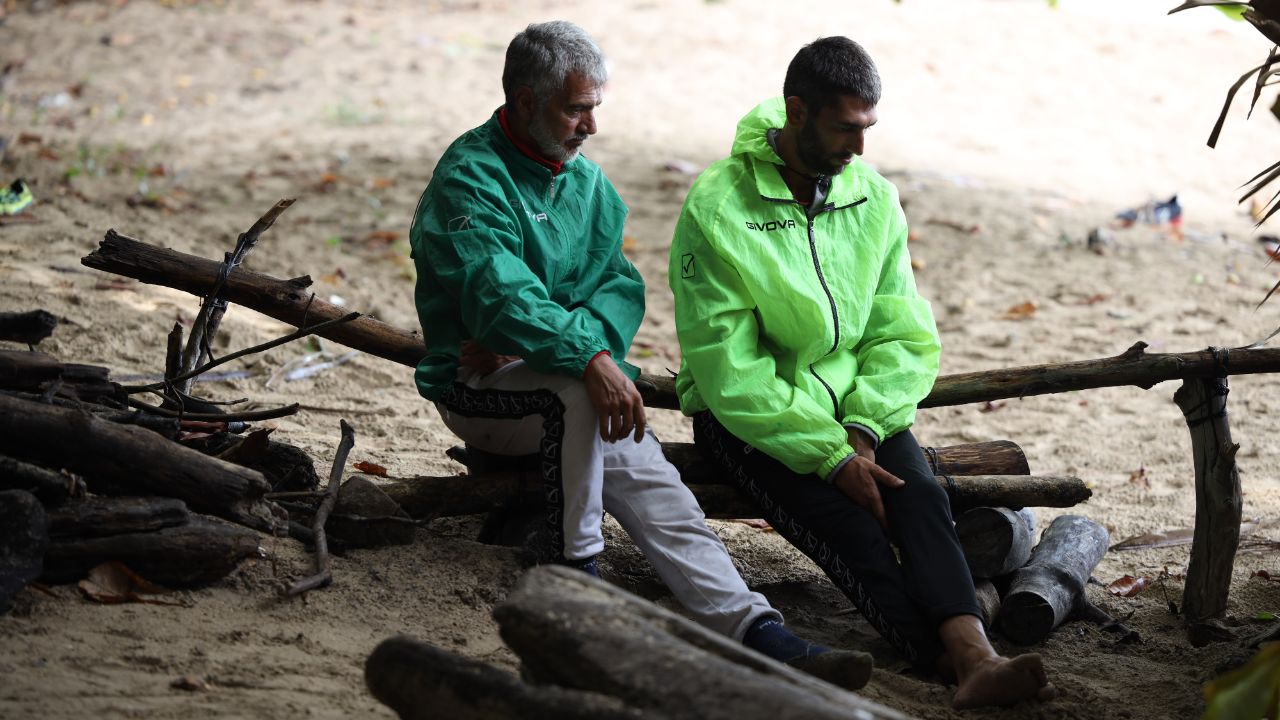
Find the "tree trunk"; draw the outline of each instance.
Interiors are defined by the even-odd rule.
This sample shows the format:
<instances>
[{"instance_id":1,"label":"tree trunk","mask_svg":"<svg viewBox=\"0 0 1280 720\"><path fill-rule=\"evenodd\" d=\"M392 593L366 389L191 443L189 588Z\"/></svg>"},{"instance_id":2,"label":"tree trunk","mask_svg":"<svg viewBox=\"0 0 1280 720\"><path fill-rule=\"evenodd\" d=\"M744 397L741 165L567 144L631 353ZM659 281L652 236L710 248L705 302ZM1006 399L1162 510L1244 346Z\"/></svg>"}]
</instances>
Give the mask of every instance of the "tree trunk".
<instances>
[{"instance_id":1,"label":"tree trunk","mask_svg":"<svg viewBox=\"0 0 1280 720\"><path fill-rule=\"evenodd\" d=\"M13 597L31 581L40 576L48 543L45 512L39 501L32 494L19 490L0 491L0 615L6 614L12 605Z\"/></svg>"},{"instance_id":2,"label":"tree trunk","mask_svg":"<svg viewBox=\"0 0 1280 720\"><path fill-rule=\"evenodd\" d=\"M544 501L544 490L540 479L535 473L499 472L494 474L438 477L424 476L388 483L381 488L413 518L421 519L481 513L518 506L535 506ZM1009 507L1070 507L1088 499L1092 493L1079 478L1054 476L947 476L937 478L951 498L954 512L958 513L970 507L995 505ZM706 516L713 518L760 517L760 509L734 486L718 484L689 484Z\"/></svg>"},{"instance_id":3,"label":"tree trunk","mask_svg":"<svg viewBox=\"0 0 1280 720\"><path fill-rule=\"evenodd\" d=\"M1102 387L1130 385L1147 388L1166 380L1195 377L1211 377L1220 371L1220 364L1209 351L1178 354L1147 354L1141 341L1117 357L1079 362L1039 365L939 377L921 407L946 406ZM110 230L95 252L81 259L89 267L201 295L213 285L221 263L141 243ZM297 327L308 301L310 278L282 280L240 268L227 279L224 298ZM317 334L358 350L412 367L426 354L420 333L401 330L367 316ZM1232 350L1229 373L1236 374L1280 372L1280 349ZM678 409L673 377L642 374L636 383L648 407ZM337 318L349 311L315 299L307 316L311 323Z\"/></svg>"},{"instance_id":4,"label":"tree trunk","mask_svg":"<svg viewBox=\"0 0 1280 720\"><path fill-rule=\"evenodd\" d=\"M1106 528L1082 516L1065 515L1056 518L1044 532L1028 563L1014 574L1010 587L1003 600L998 622L1004 634L1016 643L1028 645L1040 642L1071 613L1082 598L1084 589L1090 575L1107 550L1109 538Z\"/></svg>"},{"instance_id":5,"label":"tree trunk","mask_svg":"<svg viewBox=\"0 0 1280 720\"><path fill-rule=\"evenodd\" d=\"M195 517L189 524L161 529L153 532L131 533L95 538L51 541L45 557L43 580L52 583L73 582L86 576L93 567L108 561L120 561L149 581L172 587L191 587L205 585L226 576L245 559L265 556L259 545L259 535L252 531Z\"/></svg>"},{"instance_id":6,"label":"tree trunk","mask_svg":"<svg viewBox=\"0 0 1280 720\"><path fill-rule=\"evenodd\" d=\"M58 318L43 309L25 312L0 312L0 340L24 343L35 345L51 335L58 323Z\"/></svg>"},{"instance_id":7,"label":"tree trunk","mask_svg":"<svg viewBox=\"0 0 1280 720\"><path fill-rule=\"evenodd\" d=\"M513 675L481 662L455 654L426 642L400 636L385 640L377 646L365 663L365 681L372 695L397 713L402 720L492 720L496 718L517 720L660 720L658 715L627 708L618 700L602 695L550 686L529 685Z\"/></svg>"},{"instance_id":8,"label":"tree trunk","mask_svg":"<svg viewBox=\"0 0 1280 720\"><path fill-rule=\"evenodd\" d=\"M137 427L108 423L88 413L0 395L0 453L51 467L64 467L82 475L93 493L109 495L157 495L181 499L194 511L214 515L270 533L283 519L280 509L261 497L270 489L259 472L212 458Z\"/></svg>"},{"instance_id":9,"label":"tree trunk","mask_svg":"<svg viewBox=\"0 0 1280 720\"><path fill-rule=\"evenodd\" d=\"M191 519L191 515L183 501L171 498L149 497L109 497L93 496L80 501L68 503L48 513L49 533L53 539L89 538L131 533L156 531L163 528L187 524Z\"/></svg>"},{"instance_id":10,"label":"tree trunk","mask_svg":"<svg viewBox=\"0 0 1280 720\"><path fill-rule=\"evenodd\" d=\"M1174 399L1184 414L1191 436L1195 472L1196 518L1193 544L1183 597L1184 618L1189 624L1221 617L1225 611L1239 537L1242 508L1241 486L1235 459L1239 446L1233 443L1226 411L1227 381L1222 379L1188 380L1175 392ZM1231 357L1233 366L1237 355L1233 351Z\"/></svg>"},{"instance_id":11,"label":"tree trunk","mask_svg":"<svg viewBox=\"0 0 1280 720\"><path fill-rule=\"evenodd\" d=\"M1018 511L997 507L976 507L956 516L955 528L970 569L975 578L992 578L1010 573L1024 565L1030 557L1034 543L1035 513L1028 507Z\"/></svg>"},{"instance_id":12,"label":"tree trunk","mask_svg":"<svg viewBox=\"0 0 1280 720\"><path fill-rule=\"evenodd\" d=\"M622 700L627 706L679 720L738 720L754 718L821 720L827 718L899 718L903 715L772 660L674 614L579 571L557 566L540 566L527 572L507 600L493 611L503 638L522 660L526 674L540 681L607 694Z\"/></svg>"}]
</instances>

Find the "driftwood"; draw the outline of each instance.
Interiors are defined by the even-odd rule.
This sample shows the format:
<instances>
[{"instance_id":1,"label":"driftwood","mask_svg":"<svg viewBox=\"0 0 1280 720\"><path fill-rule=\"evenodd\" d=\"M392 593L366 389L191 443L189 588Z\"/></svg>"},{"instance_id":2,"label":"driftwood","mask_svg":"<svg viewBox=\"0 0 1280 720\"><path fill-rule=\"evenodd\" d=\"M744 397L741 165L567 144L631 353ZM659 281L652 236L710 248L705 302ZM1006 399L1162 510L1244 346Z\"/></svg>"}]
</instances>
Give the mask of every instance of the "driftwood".
<instances>
[{"instance_id":1,"label":"driftwood","mask_svg":"<svg viewBox=\"0 0 1280 720\"><path fill-rule=\"evenodd\" d=\"M372 695L397 713L402 720L491 720L495 718L520 720L661 720L657 714L626 708L621 701L607 696L552 686L531 685L512 675L482 662L455 654L428 643L400 635L381 642L365 662L365 681Z\"/></svg>"},{"instance_id":2,"label":"driftwood","mask_svg":"<svg viewBox=\"0 0 1280 720\"><path fill-rule=\"evenodd\" d=\"M997 588L990 579L980 578L974 578L975 595L982 614L983 625L988 628L994 627L1000 611L1001 599Z\"/></svg>"},{"instance_id":3,"label":"driftwood","mask_svg":"<svg viewBox=\"0 0 1280 720\"><path fill-rule=\"evenodd\" d=\"M388 483L381 488L413 518L421 519L482 513L517 506L536 505L544 500L542 481L533 473L501 472L474 476L423 476ZM1079 478L1058 476L948 476L937 478L951 498L956 513L972 507L995 505L1010 507L1071 507L1088 499L1092 493ZM688 484L708 518L759 517L760 509L734 486L718 484Z\"/></svg>"},{"instance_id":4,"label":"driftwood","mask_svg":"<svg viewBox=\"0 0 1280 720\"><path fill-rule=\"evenodd\" d=\"M137 427L106 422L87 413L0 395L0 454L50 467L63 467L84 476L90 490L103 495L159 495L181 499L194 511L222 517L269 533L282 521L278 509L262 497L270 488L259 472L206 456Z\"/></svg>"},{"instance_id":5,"label":"driftwood","mask_svg":"<svg viewBox=\"0 0 1280 720\"><path fill-rule=\"evenodd\" d=\"M40 576L43 566L43 560L48 544L45 511L36 497L29 493L19 490L0 491L0 615L7 613L11 606L13 597L30 582Z\"/></svg>"},{"instance_id":6,"label":"driftwood","mask_svg":"<svg viewBox=\"0 0 1280 720\"><path fill-rule=\"evenodd\" d=\"M87 539L51 540L44 562L43 580L52 583L72 582L86 576L89 570L104 562L118 560L151 582L174 587L188 587L204 585L226 576L244 560L263 556L258 534L252 531L195 517L189 524L160 529L152 532L130 533Z\"/></svg>"},{"instance_id":7,"label":"driftwood","mask_svg":"<svg viewBox=\"0 0 1280 720\"><path fill-rule=\"evenodd\" d=\"M1222 374L1280 373L1280 349L1240 349L1231 351L1229 364L1220 353L1205 351L1177 354L1145 353L1146 344L1140 341L1118 356L1079 362L1038 365L942 376L920 407L937 407L1103 387L1131 385L1146 388L1167 380L1212 377ZM217 280L220 262L149 245L109 230L97 250L81 259L85 266L201 295ZM317 299L308 301L310 277L284 280L242 269L227 279L224 298L297 327L303 323L304 314L311 321L331 320L350 311ZM328 329L319 335L357 350L413 367L426 354L421 335L366 317ZM648 407L678 409L673 377L642 374L636 384Z\"/></svg>"},{"instance_id":8,"label":"driftwood","mask_svg":"<svg viewBox=\"0 0 1280 720\"><path fill-rule=\"evenodd\" d=\"M1029 507L1016 511L1000 507L976 507L956 516L955 528L972 574L976 578L992 578L1010 573L1024 565L1030 557L1034 542L1035 514Z\"/></svg>"},{"instance_id":9,"label":"driftwood","mask_svg":"<svg viewBox=\"0 0 1280 720\"><path fill-rule=\"evenodd\" d=\"M24 351L0 350L0 387L8 389L33 391L43 389L48 383L60 381L65 385L74 385L86 390L82 394L93 395L110 394L117 389L109 380L109 371L106 367L61 362L49 355L38 351Z\"/></svg>"},{"instance_id":10,"label":"driftwood","mask_svg":"<svg viewBox=\"0 0 1280 720\"><path fill-rule=\"evenodd\" d=\"M5 456L0 456L0 490L22 490L32 493L45 506L55 506L65 502L70 498L83 497L86 491L84 483L80 478L21 461Z\"/></svg>"},{"instance_id":11,"label":"driftwood","mask_svg":"<svg viewBox=\"0 0 1280 720\"><path fill-rule=\"evenodd\" d=\"M1239 541L1242 506L1241 487L1235 460L1239 445L1233 444L1226 411L1227 383L1225 378L1187 380L1175 393L1174 400L1184 414L1191 436L1195 474L1196 516L1194 539L1183 597L1184 618L1189 624L1220 617L1225 612L1235 556Z\"/></svg>"},{"instance_id":12,"label":"driftwood","mask_svg":"<svg viewBox=\"0 0 1280 720\"><path fill-rule=\"evenodd\" d=\"M1028 563L1014 573L1008 592L1004 596L999 617L999 625L1004 634L1016 643L1028 645L1041 641L1077 608L1091 573L1105 553L1109 543L1108 533L1102 526L1082 516L1065 515L1056 518L1044 532Z\"/></svg>"},{"instance_id":13,"label":"driftwood","mask_svg":"<svg viewBox=\"0 0 1280 720\"><path fill-rule=\"evenodd\" d=\"M48 512L48 527L51 538L57 539L98 537L137 532L151 532L167 527L184 525L191 521L191 515L183 501L172 498L148 497L108 497L94 496L79 501L67 503Z\"/></svg>"},{"instance_id":14,"label":"driftwood","mask_svg":"<svg viewBox=\"0 0 1280 720\"><path fill-rule=\"evenodd\" d=\"M25 312L0 312L0 340L26 343L30 345L35 345L51 335L58 323L58 317L42 309Z\"/></svg>"},{"instance_id":15,"label":"driftwood","mask_svg":"<svg viewBox=\"0 0 1280 720\"><path fill-rule=\"evenodd\" d=\"M506 601L493 610L504 640L523 662L523 675L541 683L608 694L639 710L674 719L737 720L748 717L791 718L899 718L903 715L770 659L657 606L581 572L559 566L540 566L526 572ZM864 683L870 667L860 653L847 655L862 662L856 670L851 663L846 669Z\"/></svg>"}]
</instances>

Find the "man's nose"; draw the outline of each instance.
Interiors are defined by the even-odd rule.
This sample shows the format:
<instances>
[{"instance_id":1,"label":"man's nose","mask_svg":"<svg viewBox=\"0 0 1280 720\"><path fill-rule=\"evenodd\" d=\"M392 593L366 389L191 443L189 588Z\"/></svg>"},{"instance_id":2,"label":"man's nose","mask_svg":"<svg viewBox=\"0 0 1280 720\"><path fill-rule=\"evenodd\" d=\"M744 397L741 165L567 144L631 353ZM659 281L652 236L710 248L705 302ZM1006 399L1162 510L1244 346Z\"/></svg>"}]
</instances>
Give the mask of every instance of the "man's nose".
<instances>
[{"instance_id":1,"label":"man's nose","mask_svg":"<svg viewBox=\"0 0 1280 720\"><path fill-rule=\"evenodd\" d=\"M580 121L576 129L578 133L583 133L589 135L594 135L597 131L596 123L593 111L586 111L580 117Z\"/></svg>"},{"instance_id":2,"label":"man's nose","mask_svg":"<svg viewBox=\"0 0 1280 720\"><path fill-rule=\"evenodd\" d=\"M863 154L865 145L865 131L858 131L853 136L852 142L850 144L849 151L854 155L860 156Z\"/></svg>"}]
</instances>

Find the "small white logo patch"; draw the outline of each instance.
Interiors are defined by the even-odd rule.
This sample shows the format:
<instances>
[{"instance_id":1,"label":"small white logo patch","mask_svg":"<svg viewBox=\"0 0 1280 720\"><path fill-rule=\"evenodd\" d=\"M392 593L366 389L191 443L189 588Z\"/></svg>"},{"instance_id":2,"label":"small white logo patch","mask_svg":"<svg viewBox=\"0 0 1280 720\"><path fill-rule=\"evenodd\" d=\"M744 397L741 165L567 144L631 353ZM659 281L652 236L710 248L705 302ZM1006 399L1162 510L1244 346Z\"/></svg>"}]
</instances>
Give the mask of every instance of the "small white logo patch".
<instances>
[{"instance_id":1,"label":"small white logo patch","mask_svg":"<svg viewBox=\"0 0 1280 720\"><path fill-rule=\"evenodd\" d=\"M448 230L452 232L460 231L468 228L470 223L470 217L464 215L449 220L447 224Z\"/></svg>"}]
</instances>

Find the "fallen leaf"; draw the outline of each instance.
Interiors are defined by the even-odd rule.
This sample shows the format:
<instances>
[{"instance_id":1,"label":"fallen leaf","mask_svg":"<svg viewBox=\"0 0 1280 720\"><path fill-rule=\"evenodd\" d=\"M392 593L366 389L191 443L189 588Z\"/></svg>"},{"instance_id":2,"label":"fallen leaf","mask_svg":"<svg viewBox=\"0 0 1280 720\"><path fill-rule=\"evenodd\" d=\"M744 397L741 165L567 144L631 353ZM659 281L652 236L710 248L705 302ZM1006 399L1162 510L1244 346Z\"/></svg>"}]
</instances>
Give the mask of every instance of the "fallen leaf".
<instances>
[{"instance_id":1,"label":"fallen leaf","mask_svg":"<svg viewBox=\"0 0 1280 720\"><path fill-rule=\"evenodd\" d=\"M1232 720L1236 718L1274 716L1275 709L1280 703L1280 642L1265 644L1245 666L1216 678L1205 685L1204 694L1206 701L1205 720Z\"/></svg>"},{"instance_id":2,"label":"fallen leaf","mask_svg":"<svg viewBox=\"0 0 1280 720\"><path fill-rule=\"evenodd\" d=\"M1075 304L1089 306L1094 305L1109 299L1109 294L1103 293L1097 293L1080 300Z\"/></svg>"},{"instance_id":3,"label":"fallen leaf","mask_svg":"<svg viewBox=\"0 0 1280 720\"><path fill-rule=\"evenodd\" d=\"M1019 320L1028 319L1036 313L1037 307L1033 301L1027 301L1011 307L1003 315L1003 319L1012 319Z\"/></svg>"},{"instance_id":4,"label":"fallen leaf","mask_svg":"<svg viewBox=\"0 0 1280 720\"><path fill-rule=\"evenodd\" d=\"M1111 594L1122 597L1133 597L1139 593L1149 585L1151 581L1149 578L1126 575L1108 584L1105 589Z\"/></svg>"},{"instance_id":5,"label":"fallen leaf","mask_svg":"<svg viewBox=\"0 0 1280 720\"><path fill-rule=\"evenodd\" d=\"M202 676L192 675L187 675L174 679L170 684L170 688L195 692L202 692L210 690L210 686L206 679Z\"/></svg>"},{"instance_id":6,"label":"fallen leaf","mask_svg":"<svg viewBox=\"0 0 1280 720\"><path fill-rule=\"evenodd\" d=\"M393 187L395 183L394 179L385 177L377 177L372 180L370 184L372 189L387 189Z\"/></svg>"},{"instance_id":7,"label":"fallen leaf","mask_svg":"<svg viewBox=\"0 0 1280 720\"><path fill-rule=\"evenodd\" d=\"M636 242L633 237L628 235L624 235L622 246L623 251L630 251L634 250L636 246Z\"/></svg>"},{"instance_id":8,"label":"fallen leaf","mask_svg":"<svg viewBox=\"0 0 1280 720\"><path fill-rule=\"evenodd\" d=\"M925 260L918 258L912 258L910 263L913 270L915 271L919 271L924 269L926 265Z\"/></svg>"},{"instance_id":9,"label":"fallen leaf","mask_svg":"<svg viewBox=\"0 0 1280 720\"><path fill-rule=\"evenodd\" d=\"M275 428L262 428L250 432L242 441L222 452L217 457L223 460L244 466L251 466L266 458L270 444L269 437Z\"/></svg>"},{"instance_id":10,"label":"fallen leaf","mask_svg":"<svg viewBox=\"0 0 1280 720\"><path fill-rule=\"evenodd\" d=\"M1276 613L1267 611L1260 611L1253 616L1255 620L1271 622L1275 621L1280 618Z\"/></svg>"},{"instance_id":11,"label":"fallen leaf","mask_svg":"<svg viewBox=\"0 0 1280 720\"><path fill-rule=\"evenodd\" d=\"M115 604L135 602L140 603L181 607L182 603L162 600L150 596L166 591L149 582L118 561L110 561L97 566L90 571L89 577L78 584L82 592L90 599L105 604Z\"/></svg>"},{"instance_id":12,"label":"fallen leaf","mask_svg":"<svg viewBox=\"0 0 1280 720\"><path fill-rule=\"evenodd\" d=\"M1144 465L1138 469L1131 472L1128 481L1131 484L1139 485L1144 488L1150 488L1150 484Z\"/></svg>"},{"instance_id":13,"label":"fallen leaf","mask_svg":"<svg viewBox=\"0 0 1280 720\"><path fill-rule=\"evenodd\" d=\"M389 477L387 469L384 467L375 463L367 461L360 461L353 464L353 467L363 473L380 477Z\"/></svg>"},{"instance_id":14,"label":"fallen leaf","mask_svg":"<svg viewBox=\"0 0 1280 720\"><path fill-rule=\"evenodd\" d=\"M363 243L368 244L381 243L389 245L399 240L401 232L392 230L376 230L369 233L363 238Z\"/></svg>"},{"instance_id":15,"label":"fallen leaf","mask_svg":"<svg viewBox=\"0 0 1280 720\"><path fill-rule=\"evenodd\" d=\"M1274 576L1265 570L1259 570L1251 573L1250 578L1257 577L1270 582L1280 582L1280 577Z\"/></svg>"},{"instance_id":16,"label":"fallen leaf","mask_svg":"<svg viewBox=\"0 0 1280 720\"><path fill-rule=\"evenodd\" d=\"M988 413L997 411L1005 407L1006 403L1004 402L999 402L987 401L979 408L979 412L984 413Z\"/></svg>"},{"instance_id":17,"label":"fallen leaf","mask_svg":"<svg viewBox=\"0 0 1280 720\"><path fill-rule=\"evenodd\" d=\"M1112 546L1111 551L1167 547L1190 544L1194 536L1194 530L1189 528L1182 528L1155 533L1150 533L1134 536Z\"/></svg>"}]
</instances>

